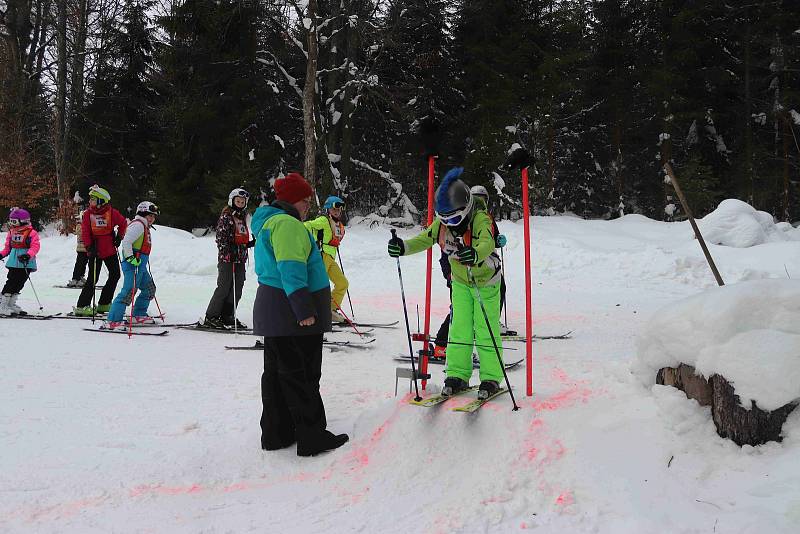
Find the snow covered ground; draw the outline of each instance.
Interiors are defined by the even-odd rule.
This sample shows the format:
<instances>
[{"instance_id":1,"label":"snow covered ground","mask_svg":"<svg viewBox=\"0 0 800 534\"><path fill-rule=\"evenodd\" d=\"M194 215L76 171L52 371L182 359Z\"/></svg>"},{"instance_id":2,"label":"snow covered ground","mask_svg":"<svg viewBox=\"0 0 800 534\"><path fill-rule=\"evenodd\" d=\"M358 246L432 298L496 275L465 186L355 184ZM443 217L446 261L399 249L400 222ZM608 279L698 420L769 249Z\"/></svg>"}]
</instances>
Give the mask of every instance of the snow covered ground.
<instances>
[{"instance_id":1,"label":"snow covered ground","mask_svg":"<svg viewBox=\"0 0 800 534\"><path fill-rule=\"evenodd\" d=\"M395 354L407 351L395 261L386 255L387 228L351 227L341 250L358 321L401 321L400 327L375 331L377 341L367 350L325 351L322 388L331 430L350 433L351 441L336 452L309 459L298 458L292 449L268 453L259 448L261 353L254 351L225 352L224 344L251 344L253 339L175 329L165 338L132 338L84 332L85 321L0 321L0 532L517 532L642 532L795 533L800 530L800 410L784 424L784 442L743 448L716 436L709 412L673 388L643 384L631 371L639 333L656 310L715 285L688 223L660 223L637 215L613 221L587 221L570 217L533 218L534 330L540 336L574 330L572 339L534 343L534 397L526 398L524 368L509 372L522 410L513 413L507 395L472 415L449 411L463 399L431 409L412 406L394 395ZM171 321L193 321L202 315L215 283L216 255L213 237L199 238L163 226L155 233L152 266L160 304ZM800 241L787 239L744 248L709 245L726 283L766 278L800 279ZM74 257L74 238L51 236L43 238L39 270L32 278L46 312L69 311L79 292L52 287L69 279ZM502 221L499 227L510 239L506 251L510 326L524 330L522 224ZM401 259L413 326L416 305L423 301L425 254ZM437 270L434 276L433 329L447 312L447 290ZM256 284L251 264L240 316L249 323ZM37 308L29 285L20 301L30 312ZM509 343L508 360L524 356L524 344ZM438 388L444 376L434 367L433 389ZM329 339L355 339L355 334L335 333Z\"/></svg>"}]
</instances>

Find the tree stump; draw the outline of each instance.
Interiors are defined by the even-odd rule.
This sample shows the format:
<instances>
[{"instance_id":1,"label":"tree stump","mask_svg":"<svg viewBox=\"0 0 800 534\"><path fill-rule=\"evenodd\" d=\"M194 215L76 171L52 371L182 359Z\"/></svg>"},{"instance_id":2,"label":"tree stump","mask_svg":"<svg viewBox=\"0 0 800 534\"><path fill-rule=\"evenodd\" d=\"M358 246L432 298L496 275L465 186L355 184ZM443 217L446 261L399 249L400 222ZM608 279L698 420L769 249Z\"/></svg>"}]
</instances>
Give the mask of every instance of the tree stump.
<instances>
[{"instance_id":1,"label":"tree stump","mask_svg":"<svg viewBox=\"0 0 800 534\"><path fill-rule=\"evenodd\" d=\"M712 415L719 436L729 438L739 445L749 444L755 446L771 441L782 441L781 433L783 424L788 416L798 404L790 403L774 411L765 411L758 408L755 402L751 401L751 409L746 409L740 405L740 399L735 393L734 387L722 376L714 374L709 381L713 390Z\"/></svg>"},{"instance_id":2,"label":"tree stump","mask_svg":"<svg viewBox=\"0 0 800 534\"><path fill-rule=\"evenodd\" d=\"M696 374L694 367L682 363L676 368L663 368L658 372L656 382L663 385L671 385L685 392L688 398L696 400L702 406L710 406L712 403L712 390L708 380L705 379L702 375Z\"/></svg>"},{"instance_id":3,"label":"tree stump","mask_svg":"<svg viewBox=\"0 0 800 534\"><path fill-rule=\"evenodd\" d=\"M790 403L774 411L765 411L758 408L754 400L750 409L746 409L740 405L740 399L735 393L735 389L723 376L715 374L708 379L696 373L694 367L684 364L679 364L678 368L668 367L659 370L656 377L656 383L675 387L683 391L689 398L697 400L702 406L711 406L712 417L719 436L730 439L740 446L746 444L754 446L771 441L781 441L782 425L798 403Z\"/></svg>"}]
</instances>

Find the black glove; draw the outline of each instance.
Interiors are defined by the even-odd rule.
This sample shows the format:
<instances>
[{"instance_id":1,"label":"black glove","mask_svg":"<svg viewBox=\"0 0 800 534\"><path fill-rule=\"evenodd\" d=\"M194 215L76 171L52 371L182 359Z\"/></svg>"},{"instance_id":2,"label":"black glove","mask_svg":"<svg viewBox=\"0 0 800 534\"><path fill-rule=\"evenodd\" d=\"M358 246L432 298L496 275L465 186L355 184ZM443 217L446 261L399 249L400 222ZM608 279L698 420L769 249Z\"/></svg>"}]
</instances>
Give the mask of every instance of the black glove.
<instances>
[{"instance_id":1,"label":"black glove","mask_svg":"<svg viewBox=\"0 0 800 534\"><path fill-rule=\"evenodd\" d=\"M404 255L405 250L404 241L395 235L389 240L388 245L388 253L390 257L398 257Z\"/></svg>"},{"instance_id":2,"label":"black glove","mask_svg":"<svg viewBox=\"0 0 800 534\"><path fill-rule=\"evenodd\" d=\"M256 243L256 239L254 238L247 243L247 248L252 248L254 247Z\"/></svg>"},{"instance_id":3,"label":"black glove","mask_svg":"<svg viewBox=\"0 0 800 534\"><path fill-rule=\"evenodd\" d=\"M477 252L472 246L466 246L459 249L456 254L458 261L462 264L471 266L476 264L478 261L478 257Z\"/></svg>"},{"instance_id":4,"label":"black glove","mask_svg":"<svg viewBox=\"0 0 800 534\"><path fill-rule=\"evenodd\" d=\"M90 245L85 245L86 252L88 257L94 257L94 245L92 244L88 244Z\"/></svg>"},{"instance_id":5,"label":"black glove","mask_svg":"<svg viewBox=\"0 0 800 534\"><path fill-rule=\"evenodd\" d=\"M113 243L115 248L117 248L120 246L122 239L117 233L118 232L114 232L113 237Z\"/></svg>"},{"instance_id":6,"label":"black glove","mask_svg":"<svg viewBox=\"0 0 800 534\"><path fill-rule=\"evenodd\" d=\"M20 260L23 264L27 264L30 260L31 258L29 254L25 253L18 256L19 262Z\"/></svg>"}]
</instances>

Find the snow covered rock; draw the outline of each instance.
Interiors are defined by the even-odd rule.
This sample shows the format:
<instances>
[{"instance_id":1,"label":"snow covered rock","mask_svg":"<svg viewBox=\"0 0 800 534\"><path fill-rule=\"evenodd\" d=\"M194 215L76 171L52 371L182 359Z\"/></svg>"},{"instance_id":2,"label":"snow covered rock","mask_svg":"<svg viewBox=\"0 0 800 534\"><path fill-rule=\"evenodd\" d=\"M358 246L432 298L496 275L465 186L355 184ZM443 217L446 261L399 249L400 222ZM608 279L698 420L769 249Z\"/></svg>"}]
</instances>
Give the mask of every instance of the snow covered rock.
<instances>
[{"instance_id":1,"label":"snow covered rock","mask_svg":"<svg viewBox=\"0 0 800 534\"><path fill-rule=\"evenodd\" d=\"M647 386L657 382L680 387L680 383L691 382L699 392L694 398L711 396L712 413L720 435L730 437L738 443L763 442L762 438L770 428L774 436L767 439L779 439L780 425L800 398L800 282L790 280L766 279L713 288L662 309L647 324L638 341L638 354L632 370ZM688 378L698 374L710 389L706 391ZM760 429L730 428L730 425L761 425ZM776 412L780 419L775 433L776 421L764 412Z\"/></svg>"},{"instance_id":2,"label":"snow covered rock","mask_svg":"<svg viewBox=\"0 0 800 534\"><path fill-rule=\"evenodd\" d=\"M742 248L750 247L764 243L796 240L800 240L800 233L792 228L786 228L786 225L776 225L771 215L765 212L756 210L748 204L740 200L734 199L725 199L715 210L699 221L700 230L707 241L714 244Z\"/></svg>"}]
</instances>

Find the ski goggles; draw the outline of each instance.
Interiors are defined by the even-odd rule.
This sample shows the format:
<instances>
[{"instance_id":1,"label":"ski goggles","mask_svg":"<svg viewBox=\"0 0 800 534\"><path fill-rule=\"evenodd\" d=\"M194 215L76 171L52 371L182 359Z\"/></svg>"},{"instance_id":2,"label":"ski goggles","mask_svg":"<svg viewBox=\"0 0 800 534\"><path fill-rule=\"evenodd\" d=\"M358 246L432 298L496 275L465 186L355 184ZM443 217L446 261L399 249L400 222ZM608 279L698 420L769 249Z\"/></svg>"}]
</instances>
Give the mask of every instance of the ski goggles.
<instances>
[{"instance_id":1,"label":"ski goggles","mask_svg":"<svg viewBox=\"0 0 800 534\"><path fill-rule=\"evenodd\" d=\"M457 226L466 218L466 213L462 212L449 215L440 214L439 217L442 223L447 226Z\"/></svg>"},{"instance_id":2,"label":"ski goggles","mask_svg":"<svg viewBox=\"0 0 800 534\"><path fill-rule=\"evenodd\" d=\"M8 221L10 226L15 226L26 225L30 224L30 219L9 218Z\"/></svg>"},{"instance_id":3,"label":"ski goggles","mask_svg":"<svg viewBox=\"0 0 800 534\"><path fill-rule=\"evenodd\" d=\"M232 192L232 196L234 197L238 196L247 199L249 198L249 194L246 190L242 189L239 189Z\"/></svg>"},{"instance_id":4,"label":"ski goggles","mask_svg":"<svg viewBox=\"0 0 800 534\"><path fill-rule=\"evenodd\" d=\"M335 201L331 204L331 208L343 208L345 207L345 203L341 201Z\"/></svg>"}]
</instances>

